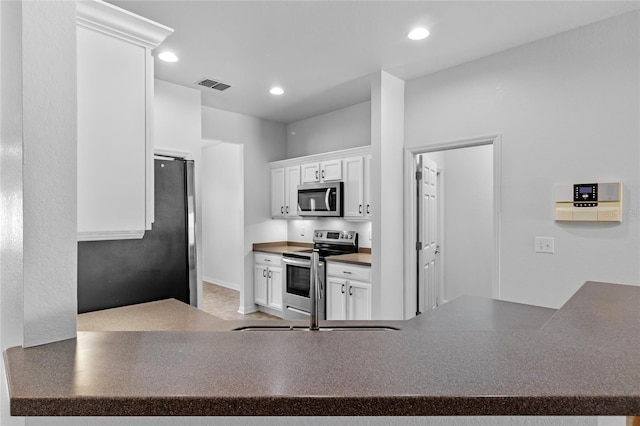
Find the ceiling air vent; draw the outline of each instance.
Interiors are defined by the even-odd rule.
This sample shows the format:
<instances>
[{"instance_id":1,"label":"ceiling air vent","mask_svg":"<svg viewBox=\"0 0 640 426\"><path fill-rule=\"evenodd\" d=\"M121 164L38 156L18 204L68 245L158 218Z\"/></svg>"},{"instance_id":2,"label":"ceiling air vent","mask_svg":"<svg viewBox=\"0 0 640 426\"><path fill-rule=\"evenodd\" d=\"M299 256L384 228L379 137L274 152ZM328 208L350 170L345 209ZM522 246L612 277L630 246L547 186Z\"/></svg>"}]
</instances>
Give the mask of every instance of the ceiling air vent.
<instances>
[{"instance_id":1,"label":"ceiling air vent","mask_svg":"<svg viewBox=\"0 0 640 426\"><path fill-rule=\"evenodd\" d=\"M209 88L214 89L219 91L223 91L231 87L230 85L211 79L207 78L204 78L196 82L196 84Z\"/></svg>"}]
</instances>

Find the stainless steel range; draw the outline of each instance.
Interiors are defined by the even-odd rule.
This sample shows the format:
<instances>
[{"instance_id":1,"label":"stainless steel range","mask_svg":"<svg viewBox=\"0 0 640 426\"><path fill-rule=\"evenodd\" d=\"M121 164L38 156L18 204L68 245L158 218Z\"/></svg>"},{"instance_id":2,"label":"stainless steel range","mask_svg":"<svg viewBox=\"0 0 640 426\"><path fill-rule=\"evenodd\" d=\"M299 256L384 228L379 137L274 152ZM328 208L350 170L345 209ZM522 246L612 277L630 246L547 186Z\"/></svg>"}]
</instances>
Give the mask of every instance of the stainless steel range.
<instances>
[{"instance_id":1,"label":"stainless steel range","mask_svg":"<svg viewBox=\"0 0 640 426\"><path fill-rule=\"evenodd\" d=\"M320 288L320 299L318 305L318 319L326 319L326 308L325 285L326 278L325 267L325 257L335 255L354 253L358 253L358 236L356 231L345 231L315 230L313 238L314 248L304 251L283 253L283 260L285 267L285 283L283 290L283 317L288 320L303 319L309 319L311 310L310 287L311 254L313 250L318 250L320 258L318 269L318 284Z\"/></svg>"}]
</instances>

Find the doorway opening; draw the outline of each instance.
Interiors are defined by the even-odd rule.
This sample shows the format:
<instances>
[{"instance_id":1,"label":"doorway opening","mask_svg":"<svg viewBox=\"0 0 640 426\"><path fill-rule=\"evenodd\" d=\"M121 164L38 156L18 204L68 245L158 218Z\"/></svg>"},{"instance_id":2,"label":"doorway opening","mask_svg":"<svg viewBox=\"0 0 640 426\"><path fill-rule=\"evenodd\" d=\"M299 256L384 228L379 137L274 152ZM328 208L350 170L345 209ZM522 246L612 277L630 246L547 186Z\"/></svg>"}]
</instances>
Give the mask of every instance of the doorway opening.
<instances>
[{"instance_id":1,"label":"doorway opening","mask_svg":"<svg viewBox=\"0 0 640 426\"><path fill-rule=\"evenodd\" d=\"M499 135L483 137L415 148L406 151L405 164L408 180L405 205L407 213L405 253L407 277L405 299L405 317L418 315L465 294L500 299L499 275L500 205L501 148Z\"/></svg>"},{"instance_id":2,"label":"doorway opening","mask_svg":"<svg viewBox=\"0 0 640 426\"><path fill-rule=\"evenodd\" d=\"M201 298L200 309L219 318L226 320L269 320L278 318L262 312L243 312L243 303L245 288L245 254L244 161L244 145L240 144L214 140L202 140L201 163L202 212L198 226L202 233L201 255L202 261Z\"/></svg>"},{"instance_id":3,"label":"doorway opening","mask_svg":"<svg viewBox=\"0 0 640 426\"><path fill-rule=\"evenodd\" d=\"M202 191L202 213L199 225L202 235L202 281L203 305L205 301L204 292L205 283L211 283L222 287L220 292L208 292L209 296L224 299L223 294L224 288L239 292L243 290L244 284L244 204L243 145L213 140L203 140L201 177Z\"/></svg>"}]
</instances>

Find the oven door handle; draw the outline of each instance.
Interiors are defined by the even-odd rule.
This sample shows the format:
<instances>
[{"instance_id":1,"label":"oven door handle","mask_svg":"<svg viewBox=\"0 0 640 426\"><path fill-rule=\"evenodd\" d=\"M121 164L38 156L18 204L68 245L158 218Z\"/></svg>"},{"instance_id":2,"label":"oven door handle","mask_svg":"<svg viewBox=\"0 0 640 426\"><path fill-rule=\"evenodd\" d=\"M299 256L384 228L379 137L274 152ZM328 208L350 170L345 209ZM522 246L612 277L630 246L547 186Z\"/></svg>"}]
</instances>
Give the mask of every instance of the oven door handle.
<instances>
[{"instance_id":1,"label":"oven door handle","mask_svg":"<svg viewBox=\"0 0 640 426\"><path fill-rule=\"evenodd\" d=\"M310 260L295 259L284 257L283 256L282 261L285 263L289 265L303 267L310 268L311 264Z\"/></svg>"},{"instance_id":2,"label":"oven door handle","mask_svg":"<svg viewBox=\"0 0 640 426\"><path fill-rule=\"evenodd\" d=\"M310 316L310 313L290 306L288 306L285 308L293 312L307 316Z\"/></svg>"}]
</instances>

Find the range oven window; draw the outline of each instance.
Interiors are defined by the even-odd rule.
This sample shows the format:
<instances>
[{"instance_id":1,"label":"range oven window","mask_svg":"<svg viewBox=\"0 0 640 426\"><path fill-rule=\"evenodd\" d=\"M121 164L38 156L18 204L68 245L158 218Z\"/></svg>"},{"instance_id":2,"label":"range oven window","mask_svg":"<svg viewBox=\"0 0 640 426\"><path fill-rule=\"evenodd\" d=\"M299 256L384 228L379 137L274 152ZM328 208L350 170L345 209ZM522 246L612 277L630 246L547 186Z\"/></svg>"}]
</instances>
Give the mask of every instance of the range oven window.
<instances>
[{"instance_id":1,"label":"range oven window","mask_svg":"<svg viewBox=\"0 0 640 426\"><path fill-rule=\"evenodd\" d=\"M290 265L286 265L286 293L292 294L308 298L310 290L310 267L305 267Z\"/></svg>"}]
</instances>

